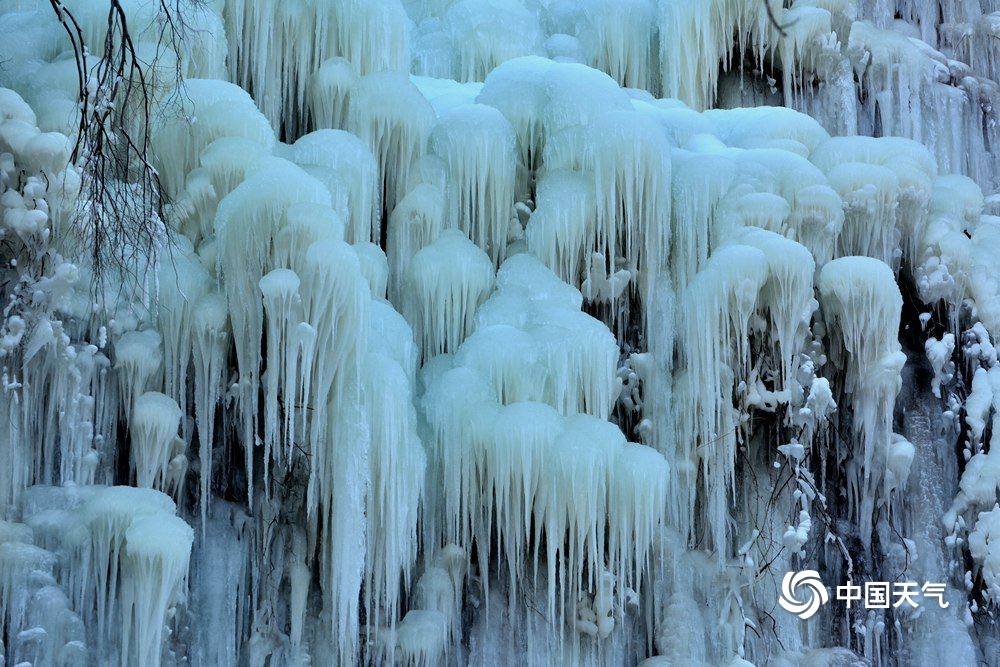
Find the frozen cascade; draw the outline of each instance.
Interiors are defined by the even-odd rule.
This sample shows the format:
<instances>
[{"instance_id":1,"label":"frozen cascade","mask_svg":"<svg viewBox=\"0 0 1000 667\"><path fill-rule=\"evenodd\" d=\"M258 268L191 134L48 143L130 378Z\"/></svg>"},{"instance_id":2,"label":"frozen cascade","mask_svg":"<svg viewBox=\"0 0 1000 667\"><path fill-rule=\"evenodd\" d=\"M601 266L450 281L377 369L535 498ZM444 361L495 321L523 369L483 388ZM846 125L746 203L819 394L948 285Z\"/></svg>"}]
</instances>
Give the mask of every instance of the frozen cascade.
<instances>
[{"instance_id":1,"label":"frozen cascade","mask_svg":"<svg viewBox=\"0 0 1000 667\"><path fill-rule=\"evenodd\" d=\"M0 66L0 361L0 665L600 664L605 665L1000 664L1000 357L1000 134L1000 8L990 0L326 0L147 3L18 0L1 4ZM840 586L882 581L919 590L913 603L879 608L841 599ZM786 591L785 573L816 570L826 590L808 586ZM822 602L807 619L788 610L792 593Z\"/></svg>"},{"instance_id":2,"label":"frozen cascade","mask_svg":"<svg viewBox=\"0 0 1000 667\"><path fill-rule=\"evenodd\" d=\"M860 463L853 457L849 469L853 478L848 490L852 512L858 517L861 541L867 545L872 527L872 515L879 503L883 501L890 484L889 465L893 406L901 385L899 374L906 360L895 335L876 335L872 332L892 332L898 330L902 299L887 265L878 260L864 257L842 257L825 265L819 275L818 286L826 324L839 335L832 337L831 354L846 357L839 365L846 369L843 389L852 406L854 430L862 450Z\"/></svg>"},{"instance_id":3,"label":"frozen cascade","mask_svg":"<svg viewBox=\"0 0 1000 667\"><path fill-rule=\"evenodd\" d=\"M483 105L457 106L439 119L428 140L430 152L442 158L448 168L449 180L448 196L453 203L448 226L460 228L477 245L486 250L496 264L503 261L507 238L507 225L511 216L514 197L515 169L515 138L513 129L500 112L491 107Z\"/></svg>"}]
</instances>

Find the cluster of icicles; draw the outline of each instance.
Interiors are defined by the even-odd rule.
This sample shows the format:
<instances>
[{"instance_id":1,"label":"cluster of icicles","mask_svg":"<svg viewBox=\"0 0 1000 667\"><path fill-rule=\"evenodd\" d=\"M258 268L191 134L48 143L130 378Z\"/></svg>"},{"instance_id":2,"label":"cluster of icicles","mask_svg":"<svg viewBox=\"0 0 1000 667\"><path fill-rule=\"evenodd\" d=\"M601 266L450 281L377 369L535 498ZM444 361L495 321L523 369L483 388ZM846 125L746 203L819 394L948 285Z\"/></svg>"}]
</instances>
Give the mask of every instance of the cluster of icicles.
<instances>
[{"instance_id":1,"label":"cluster of icicles","mask_svg":"<svg viewBox=\"0 0 1000 667\"><path fill-rule=\"evenodd\" d=\"M190 646L200 608L188 591L190 554L208 543L221 515L244 551L229 653L210 654L257 664L441 663L490 659L468 633L489 633L492 613L531 662L791 660L851 642L775 612L775 590L756 575L815 566L816 551L837 552L811 518L828 510L809 461L829 457L846 465L848 516L867 555L879 515L896 514L913 459L914 445L891 431L904 357L897 339L906 270L926 304L945 301L957 327L959 303L975 304L984 347L1000 331L1000 283L989 261L1000 247L1000 220L987 215L980 186L965 176L938 175L939 164L989 182L985 148L928 118L908 124L916 108L939 110L952 103L964 124L982 119L947 83L962 64L860 18L850 2L797 2L771 10L787 26L784 31L758 1L549 3L531 11L515 2L228 2L186 7L185 53L161 52L151 81L162 110L151 127L151 156L167 196L170 229L149 279L92 304L86 251L60 251L79 266L60 278L42 334L6 370L0 439L0 605L5 653L12 665L118 661L126 665L205 659ZM74 242L54 190L30 189L20 175L65 171L75 93L73 61L49 6L34 2L0 15L0 33L19 30L24 41L0 48L16 60L0 80L4 225L22 238ZM877 102L882 130L911 137L833 136L810 116L782 107L707 110L733 83L719 80L719 66L741 50L784 72L782 101L815 113L842 135L872 130L877 103L855 103L855 84ZM953 545L967 538L1000 601L1000 550L989 547L1000 520L974 520L995 498L1000 466L978 449L949 519ZM763 524L741 507L751 476L789 475ZM141 49L155 52L161 19L142 3L125 3ZM1000 392L994 352L977 375L979 422ZM93 3L68 2L91 44L102 43L105 18ZM937 386L944 382L955 338L928 344ZM766 414L786 440L755 432L754 418ZM748 632L767 614L779 643ZM850 434L835 437L828 424L849 410ZM873 630L863 649L878 660ZM865 60L855 83L850 59Z\"/></svg>"}]
</instances>

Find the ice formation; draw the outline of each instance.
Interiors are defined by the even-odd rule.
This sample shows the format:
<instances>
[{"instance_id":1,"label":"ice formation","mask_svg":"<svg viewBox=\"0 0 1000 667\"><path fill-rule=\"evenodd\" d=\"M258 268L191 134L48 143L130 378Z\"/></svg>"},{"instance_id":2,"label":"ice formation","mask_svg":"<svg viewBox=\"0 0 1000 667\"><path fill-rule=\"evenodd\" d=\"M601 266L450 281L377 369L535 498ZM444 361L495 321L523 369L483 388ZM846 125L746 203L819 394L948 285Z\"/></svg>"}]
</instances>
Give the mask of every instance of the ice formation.
<instances>
[{"instance_id":1,"label":"ice formation","mask_svg":"<svg viewBox=\"0 0 1000 667\"><path fill-rule=\"evenodd\" d=\"M993 448L1000 417L1000 257L999 8L990 0L397 0L101 2L0 2L0 286L5 304L0 331L0 665L602 664L613 665L1000 664L1000 444ZM128 233L108 240L128 263L96 264L102 207L115 198L142 208L154 234L144 246ZM839 585L941 583L940 603L924 589L919 607L844 605ZM817 571L831 599L806 620L779 604L786 572ZM134 58L119 72L102 48ZM114 93L141 90L125 104Z\"/></svg>"}]
</instances>

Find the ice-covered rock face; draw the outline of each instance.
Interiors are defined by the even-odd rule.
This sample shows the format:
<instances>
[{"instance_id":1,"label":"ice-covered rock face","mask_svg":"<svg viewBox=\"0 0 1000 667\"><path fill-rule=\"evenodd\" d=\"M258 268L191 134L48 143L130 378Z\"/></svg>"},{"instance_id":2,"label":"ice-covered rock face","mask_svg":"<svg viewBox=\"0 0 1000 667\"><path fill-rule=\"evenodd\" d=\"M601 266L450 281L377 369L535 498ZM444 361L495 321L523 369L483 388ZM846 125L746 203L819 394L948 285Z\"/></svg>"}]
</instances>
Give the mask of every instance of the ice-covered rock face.
<instances>
[{"instance_id":1,"label":"ice-covered rock face","mask_svg":"<svg viewBox=\"0 0 1000 667\"><path fill-rule=\"evenodd\" d=\"M168 236L95 283L93 202L79 194L102 175L73 162L81 82L61 16L87 47L83 73L93 70L102 43L121 39L100 2L0 4L0 76L0 363L0 664L779 664L997 662L1000 643L1000 448L992 450L1000 411L1000 235L997 13L975 1L709 0L295 0L108 4L125 15L141 65L116 82L146 86L148 109L122 109L150 129L144 156L158 177ZM943 600L871 610L835 599L804 621L777 604L786 572L816 569L827 588L881 581L943 583ZM105 182L127 199L137 183ZM89 103L101 81L82 80Z\"/></svg>"}]
</instances>

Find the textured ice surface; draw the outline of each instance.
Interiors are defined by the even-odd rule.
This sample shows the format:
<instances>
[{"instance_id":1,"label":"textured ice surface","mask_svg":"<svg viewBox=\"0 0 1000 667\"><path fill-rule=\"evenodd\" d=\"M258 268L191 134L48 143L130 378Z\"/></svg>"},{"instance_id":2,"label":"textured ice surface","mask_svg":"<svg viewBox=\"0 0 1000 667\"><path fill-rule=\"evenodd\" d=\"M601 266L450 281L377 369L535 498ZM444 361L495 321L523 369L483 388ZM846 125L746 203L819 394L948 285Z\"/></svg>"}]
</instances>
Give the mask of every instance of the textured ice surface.
<instances>
[{"instance_id":1,"label":"textured ice surface","mask_svg":"<svg viewBox=\"0 0 1000 667\"><path fill-rule=\"evenodd\" d=\"M89 110L149 123L148 159L162 186L164 234L147 248L111 238L130 266L94 266L95 177L73 156L81 80L55 6L33 0L0 4L0 63L0 361L0 663L12 665L601 664L998 664L1000 656L1000 452L992 448L1000 411L1000 209L997 119L1000 17L987 0L582 0L356 0L145 3L120 2L140 64L115 84L149 86L148 109L102 107L96 79L83 79ZM943 596L879 610L847 605L834 594L846 582L943 583ZM785 573L816 569L832 600L804 620L777 604ZM116 39L102 2L64 1L87 46L84 75ZM107 185L105 192L134 198L137 162Z\"/></svg>"}]
</instances>

